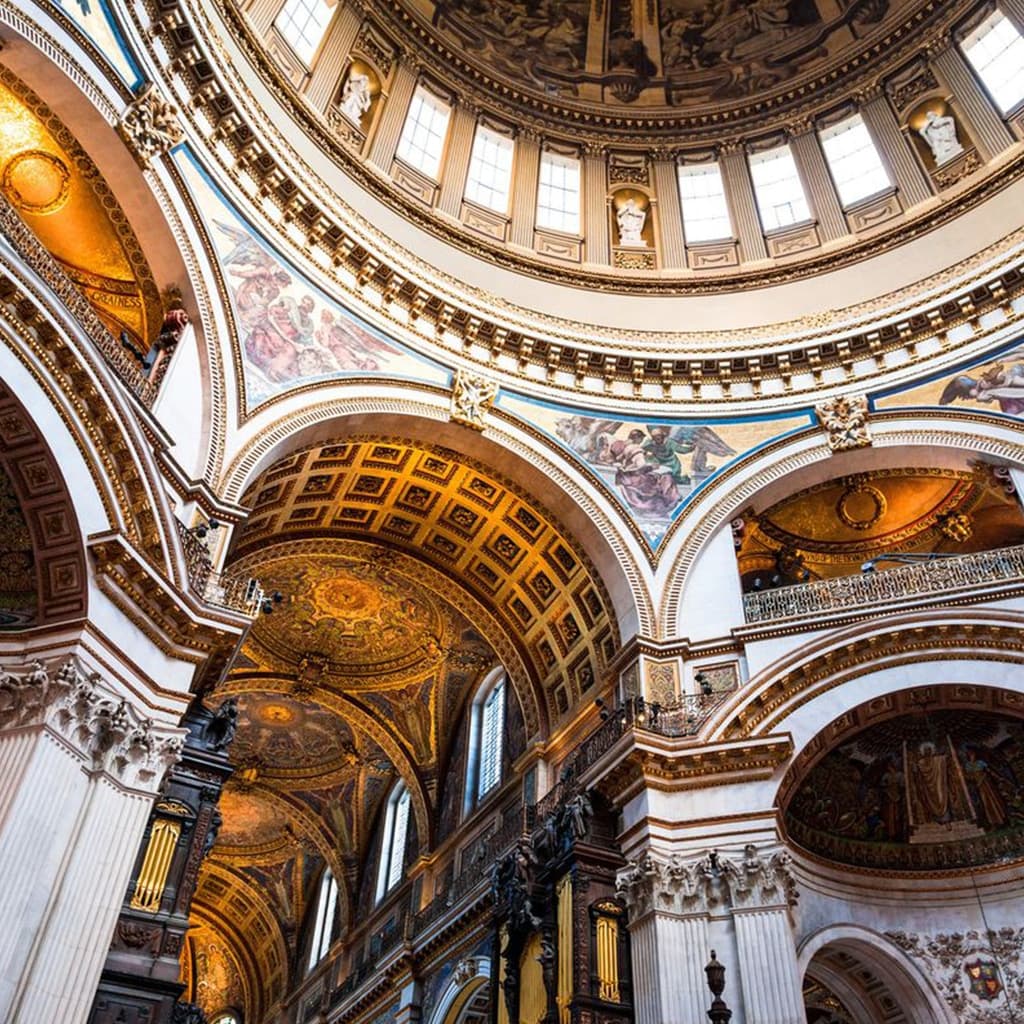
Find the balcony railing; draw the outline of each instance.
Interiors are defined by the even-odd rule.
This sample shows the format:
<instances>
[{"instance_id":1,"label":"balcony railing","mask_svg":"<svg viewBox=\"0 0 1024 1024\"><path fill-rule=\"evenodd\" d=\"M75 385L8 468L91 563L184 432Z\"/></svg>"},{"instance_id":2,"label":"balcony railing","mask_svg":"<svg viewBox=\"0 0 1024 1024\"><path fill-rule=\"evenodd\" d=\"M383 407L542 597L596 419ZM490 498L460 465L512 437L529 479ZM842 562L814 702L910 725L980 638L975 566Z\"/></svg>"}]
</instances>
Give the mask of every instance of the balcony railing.
<instances>
[{"instance_id":1,"label":"balcony railing","mask_svg":"<svg viewBox=\"0 0 1024 1024\"><path fill-rule=\"evenodd\" d=\"M184 552L190 588L208 604L238 612L253 617L259 613L264 597L263 589L257 579L243 575L213 572L209 549L196 531L176 520Z\"/></svg>"},{"instance_id":2,"label":"balcony railing","mask_svg":"<svg viewBox=\"0 0 1024 1024\"><path fill-rule=\"evenodd\" d=\"M40 276L58 297L124 385L147 407L152 406L157 390L154 383L141 369L138 362L107 329L92 306L56 260L22 219L7 199L0 192L0 230L24 262Z\"/></svg>"},{"instance_id":3,"label":"balcony railing","mask_svg":"<svg viewBox=\"0 0 1024 1024\"><path fill-rule=\"evenodd\" d=\"M744 612L747 623L754 623L817 615L908 600L1005 582L1024 582L1024 546L1017 546L940 559L850 576L823 580L744 595Z\"/></svg>"}]
</instances>

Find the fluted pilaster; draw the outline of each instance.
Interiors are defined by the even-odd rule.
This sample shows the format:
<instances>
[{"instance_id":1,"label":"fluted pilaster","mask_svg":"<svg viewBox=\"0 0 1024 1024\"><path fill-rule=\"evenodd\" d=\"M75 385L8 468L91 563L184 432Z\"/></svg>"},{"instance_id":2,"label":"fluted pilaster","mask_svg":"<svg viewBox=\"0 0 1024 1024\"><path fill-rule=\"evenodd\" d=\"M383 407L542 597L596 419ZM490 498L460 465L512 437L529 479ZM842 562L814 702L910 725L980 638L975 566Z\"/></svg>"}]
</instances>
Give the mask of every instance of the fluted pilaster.
<instances>
[{"instance_id":1,"label":"fluted pilaster","mask_svg":"<svg viewBox=\"0 0 1024 1024\"><path fill-rule=\"evenodd\" d=\"M842 207L824 157L816 132L811 129L794 136L791 140L791 147L798 170L807 187L813 211L818 223L818 231L822 242L831 242L850 233Z\"/></svg>"},{"instance_id":2,"label":"fluted pilaster","mask_svg":"<svg viewBox=\"0 0 1024 1024\"><path fill-rule=\"evenodd\" d=\"M733 917L736 934L739 973L747 1024L805 1024L806 1018L795 944L787 910L781 908L767 909L734 910Z\"/></svg>"},{"instance_id":3,"label":"fluted pilaster","mask_svg":"<svg viewBox=\"0 0 1024 1024\"><path fill-rule=\"evenodd\" d=\"M454 218L459 216L466 183L477 121L477 112L474 108L461 104L456 107L449 134L448 144L437 207L440 211Z\"/></svg>"},{"instance_id":4,"label":"fluted pilaster","mask_svg":"<svg viewBox=\"0 0 1024 1024\"><path fill-rule=\"evenodd\" d=\"M932 191L929 181L911 151L909 142L904 135L885 95L877 95L862 106L861 113L891 171L905 210L931 199Z\"/></svg>"},{"instance_id":5,"label":"fluted pilaster","mask_svg":"<svg viewBox=\"0 0 1024 1024\"><path fill-rule=\"evenodd\" d=\"M741 149L731 149L722 153L720 161L724 185L732 219L740 244L743 260L750 261L766 259L768 255L760 220L758 215L753 187L745 152Z\"/></svg>"},{"instance_id":6,"label":"fluted pilaster","mask_svg":"<svg viewBox=\"0 0 1024 1024\"><path fill-rule=\"evenodd\" d=\"M283 6L284 0L255 0L246 8L245 13L249 19L256 34L262 37L267 32Z\"/></svg>"},{"instance_id":7,"label":"fluted pilaster","mask_svg":"<svg viewBox=\"0 0 1024 1024\"><path fill-rule=\"evenodd\" d=\"M586 151L583 157L581 189L582 188L583 210L582 232L586 242L586 261L593 264L609 265L611 257L609 216L607 206L607 154L602 150Z\"/></svg>"},{"instance_id":8,"label":"fluted pilaster","mask_svg":"<svg viewBox=\"0 0 1024 1024\"><path fill-rule=\"evenodd\" d=\"M1024 0L1000 0L1000 6L1006 16L1012 21L1019 32L1024 35Z\"/></svg>"},{"instance_id":9,"label":"fluted pilaster","mask_svg":"<svg viewBox=\"0 0 1024 1024\"><path fill-rule=\"evenodd\" d=\"M667 156L659 156L653 162L653 175L658 202L661 255L661 266L668 268L684 268L686 264L686 255L676 161Z\"/></svg>"},{"instance_id":10,"label":"fluted pilaster","mask_svg":"<svg viewBox=\"0 0 1024 1024\"><path fill-rule=\"evenodd\" d=\"M516 153L513 176L513 186L511 203L509 240L511 244L530 249L534 247L534 234L540 158L540 140L533 132L521 132L516 138Z\"/></svg>"},{"instance_id":11,"label":"fluted pilaster","mask_svg":"<svg viewBox=\"0 0 1024 1024\"><path fill-rule=\"evenodd\" d=\"M964 120L967 130L986 160L991 159L1012 144L1013 136L1000 114L973 74L958 47L951 45L935 55L932 60L932 66L955 99L958 112Z\"/></svg>"},{"instance_id":12,"label":"fluted pilaster","mask_svg":"<svg viewBox=\"0 0 1024 1024\"><path fill-rule=\"evenodd\" d=\"M329 27L306 91L306 98L313 107L322 112L326 110L337 91L347 58L363 21L362 11L345 3L334 16Z\"/></svg>"},{"instance_id":13,"label":"fluted pilaster","mask_svg":"<svg viewBox=\"0 0 1024 1024\"><path fill-rule=\"evenodd\" d=\"M416 69L403 59L398 62L391 85L384 100L385 104L369 154L369 161L385 173L390 173L391 167L418 78Z\"/></svg>"}]
</instances>

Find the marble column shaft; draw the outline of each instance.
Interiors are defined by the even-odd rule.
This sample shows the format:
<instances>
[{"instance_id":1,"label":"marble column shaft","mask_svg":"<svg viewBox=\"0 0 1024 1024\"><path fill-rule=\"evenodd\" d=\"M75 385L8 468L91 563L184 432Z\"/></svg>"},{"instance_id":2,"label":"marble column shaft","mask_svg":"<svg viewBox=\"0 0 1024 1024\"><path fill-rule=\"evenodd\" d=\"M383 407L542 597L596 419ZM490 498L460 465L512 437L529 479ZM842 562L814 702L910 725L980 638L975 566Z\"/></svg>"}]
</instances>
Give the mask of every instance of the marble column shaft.
<instances>
[{"instance_id":1,"label":"marble column shaft","mask_svg":"<svg viewBox=\"0 0 1024 1024\"><path fill-rule=\"evenodd\" d=\"M438 210L454 218L459 218L472 152L477 122L477 112L473 109L459 104L455 110L450 129L447 150L437 206Z\"/></svg>"},{"instance_id":2,"label":"marble column shaft","mask_svg":"<svg viewBox=\"0 0 1024 1024\"><path fill-rule=\"evenodd\" d=\"M965 126L983 157L988 161L1012 144L1013 136L993 103L977 80L958 47L952 44L932 58L932 66L954 98L958 112L965 122Z\"/></svg>"},{"instance_id":3,"label":"marble column shaft","mask_svg":"<svg viewBox=\"0 0 1024 1024\"><path fill-rule=\"evenodd\" d=\"M655 189L658 200L659 224L662 266L668 268L681 269L687 266L677 166L673 159L655 159L652 166Z\"/></svg>"},{"instance_id":4,"label":"marble column shaft","mask_svg":"<svg viewBox=\"0 0 1024 1024\"><path fill-rule=\"evenodd\" d=\"M514 160L509 239L510 243L524 248L533 249L540 159L540 142L533 134L520 133L516 140L516 152Z\"/></svg>"},{"instance_id":5,"label":"marble column shaft","mask_svg":"<svg viewBox=\"0 0 1024 1024\"><path fill-rule=\"evenodd\" d=\"M850 233L844 213L816 133L812 130L794 136L791 140L791 147L800 175L808 190L812 208L818 224L819 235L822 243L834 241Z\"/></svg>"},{"instance_id":6,"label":"marble column shaft","mask_svg":"<svg viewBox=\"0 0 1024 1024\"><path fill-rule=\"evenodd\" d=\"M722 154L720 164L733 226L739 240L743 259L749 261L766 259L768 255L762 228L757 209L753 187L745 152L741 149L733 149Z\"/></svg>"},{"instance_id":7,"label":"marble column shaft","mask_svg":"<svg viewBox=\"0 0 1024 1024\"><path fill-rule=\"evenodd\" d=\"M376 132L369 153L369 161L386 174L390 174L391 167L416 85L418 76L416 69L401 59L396 68L390 88L385 98L385 106L379 119Z\"/></svg>"},{"instance_id":8,"label":"marble column shaft","mask_svg":"<svg viewBox=\"0 0 1024 1024\"><path fill-rule=\"evenodd\" d=\"M787 907L733 910L739 965L739 974L745 1009L745 1024L805 1024L806 1018L794 940Z\"/></svg>"},{"instance_id":9,"label":"marble column shaft","mask_svg":"<svg viewBox=\"0 0 1024 1024\"><path fill-rule=\"evenodd\" d=\"M862 106L861 113L883 155L886 159L892 172L904 208L909 209L931 198L932 190L927 177L912 153L909 140L905 136L885 96L877 96Z\"/></svg>"},{"instance_id":10,"label":"marble column shaft","mask_svg":"<svg viewBox=\"0 0 1024 1024\"><path fill-rule=\"evenodd\" d=\"M340 77L346 66L346 60L363 21L363 13L353 6L344 3L332 19L312 73L305 95L309 103L320 112L326 111L335 95L340 83Z\"/></svg>"},{"instance_id":11,"label":"marble column shaft","mask_svg":"<svg viewBox=\"0 0 1024 1024\"><path fill-rule=\"evenodd\" d=\"M696 915L683 917L653 912L630 926L634 1000L638 1024L686 1024L703 1019L710 997L703 969L709 955L708 919L704 916Z\"/></svg>"}]
</instances>

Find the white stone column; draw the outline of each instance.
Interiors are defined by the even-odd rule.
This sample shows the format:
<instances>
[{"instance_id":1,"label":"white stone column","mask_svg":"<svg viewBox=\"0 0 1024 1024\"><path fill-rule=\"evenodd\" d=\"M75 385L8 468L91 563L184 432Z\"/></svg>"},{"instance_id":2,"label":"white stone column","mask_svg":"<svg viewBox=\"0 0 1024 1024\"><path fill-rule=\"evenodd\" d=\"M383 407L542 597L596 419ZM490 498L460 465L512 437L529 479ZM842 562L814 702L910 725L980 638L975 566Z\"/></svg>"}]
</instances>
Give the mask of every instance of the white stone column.
<instances>
[{"instance_id":1,"label":"white stone column","mask_svg":"<svg viewBox=\"0 0 1024 1024\"><path fill-rule=\"evenodd\" d=\"M768 255L762 227L757 211L756 202L745 151L737 147L722 148L720 163L726 195L735 231L739 240L743 261L753 261L767 259Z\"/></svg>"},{"instance_id":2,"label":"white stone column","mask_svg":"<svg viewBox=\"0 0 1024 1024\"><path fill-rule=\"evenodd\" d=\"M710 997L703 969L710 952L708 905L709 877L706 860L685 863L677 856L667 860L648 854L641 861L630 864L619 875L617 889L628 910L633 976L633 996L638 1024L688 1024L705 1019Z\"/></svg>"},{"instance_id":3,"label":"white stone column","mask_svg":"<svg viewBox=\"0 0 1024 1024\"><path fill-rule=\"evenodd\" d=\"M391 167L418 78L417 68L403 56L398 62L391 85L384 99L385 106L379 119L376 131L369 154L369 161L388 175Z\"/></svg>"},{"instance_id":4,"label":"white stone column","mask_svg":"<svg viewBox=\"0 0 1024 1024\"><path fill-rule=\"evenodd\" d=\"M666 268L681 269L687 267L681 204L679 192L677 163L672 153L656 152L652 164L655 191L658 199L659 229L661 249L661 265Z\"/></svg>"},{"instance_id":5,"label":"white stone column","mask_svg":"<svg viewBox=\"0 0 1024 1024\"><path fill-rule=\"evenodd\" d=\"M600 146L588 146L584 148L582 172L582 233L585 240L586 262L606 266L611 263L610 231L607 201L608 184L607 163L607 152Z\"/></svg>"},{"instance_id":6,"label":"white stone column","mask_svg":"<svg viewBox=\"0 0 1024 1024\"><path fill-rule=\"evenodd\" d=\"M931 56L931 65L948 90L953 96L957 111L981 154L988 161L1014 143L1013 135L969 67L958 46L950 45Z\"/></svg>"},{"instance_id":7,"label":"white stone column","mask_svg":"<svg viewBox=\"0 0 1024 1024\"><path fill-rule=\"evenodd\" d=\"M861 107L862 115L891 170L904 208L908 209L931 198L932 191L929 181L911 151L909 141L904 135L885 95L875 95Z\"/></svg>"},{"instance_id":8,"label":"white stone column","mask_svg":"<svg viewBox=\"0 0 1024 1024\"><path fill-rule=\"evenodd\" d=\"M454 218L459 218L471 158L478 115L478 111L472 106L461 103L455 109L450 132L437 205L438 210Z\"/></svg>"},{"instance_id":9,"label":"white stone column","mask_svg":"<svg viewBox=\"0 0 1024 1024\"><path fill-rule=\"evenodd\" d=\"M25 670L0 674L0 872L0 909L6 926L0 933L0 1019L10 1024L33 1024L40 1020L59 1020L64 1024L79 1024L86 1019L152 803L166 771L181 753L183 731L158 727L72 659L49 670L37 663Z\"/></svg>"},{"instance_id":10,"label":"white stone column","mask_svg":"<svg viewBox=\"0 0 1024 1024\"><path fill-rule=\"evenodd\" d=\"M745 1024L805 1024L806 1019L790 909L796 901L795 884L789 871L789 857L783 850L757 849L752 843L746 847L741 857L723 857L719 860L728 890L736 936L739 980L743 996Z\"/></svg>"},{"instance_id":11,"label":"white stone column","mask_svg":"<svg viewBox=\"0 0 1024 1024\"><path fill-rule=\"evenodd\" d=\"M791 138L791 148L801 176L807 186L813 211L818 223L818 230L822 243L834 241L850 233L846 218L825 160L816 132L810 127Z\"/></svg>"},{"instance_id":12,"label":"white stone column","mask_svg":"<svg viewBox=\"0 0 1024 1024\"><path fill-rule=\"evenodd\" d=\"M523 130L517 134L511 199L509 240L511 244L533 250L540 158L540 137L532 131Z\"/></svg>"},{"instance_id":13,"label":"white stone column","mask_svg":"<svg viewBox=\"0 0 1024 1024\"><path fill-rule=\"evenodd\" d=\"M339 87L341 75L345 67L345 63L363 21L363 12L351 4L344 4L334 16L328 29L305 93L307 101L319 111L326 111Z\"/></svg>"}]
</instances>

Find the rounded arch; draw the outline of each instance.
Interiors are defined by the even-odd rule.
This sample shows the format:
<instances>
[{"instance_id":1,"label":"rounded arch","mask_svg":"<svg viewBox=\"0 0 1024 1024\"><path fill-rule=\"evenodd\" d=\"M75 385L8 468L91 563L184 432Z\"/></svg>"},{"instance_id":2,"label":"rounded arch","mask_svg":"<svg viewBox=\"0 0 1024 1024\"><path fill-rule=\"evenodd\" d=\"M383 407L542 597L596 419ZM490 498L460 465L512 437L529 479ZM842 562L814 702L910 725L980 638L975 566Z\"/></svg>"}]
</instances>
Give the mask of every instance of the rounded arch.
<instances>
[{"instance_id":1,"label":"rounded arch","mask_svg":"<svg viewBox=\"0 0 1024 1024\"><path fill-rule=\"evenodd\" d=\"M458 962L447 984L440 994L425 1024L461 1024L462 1013L473 1000L489 988L491 977L491 962L489 956L468 956Z\"/></svg>"},{"instance_id":2,"label":"rounded arch","mask_svg":"<svg viewBox=\"0 0 1024 1024\"><path fill-rule=\"evenodd\" d=\"M384 437L401 436L411 442L450 448L485 466L494 467L524 493L544 496L544 501L590 557L609 594L622 636L650 632L654 612L648 561L641 538L573 460L528 425L498 409L488 414L484 431L475 431L449 421L450 392L437 387L360 382L339 383L324 389L322 399L311 403L295 395L253 416L239 432L237 450L222 474L219 490L226 502L238 503L244 491L272 463L286 453L308 445L352 435L376 433Z\"/></svg>"},{"instance_id":3,"label":"rounded arch","mask_svg":"<svg viewBox=\"0 0 1024 1024\"><path fill-rule=\"evenodd\" d=\"M830 951L841 951L866 968L882 982L904 1012L906 1021L916 1024L955 1024L955 1019L947 1005L921 970L902 950L884 936L864 926L843 923L826 926L806 937L798 948L798 966L801 978L815 970L815 959ZM827 971L830 982L838 972Z\"/></svg>"},{"instance_id":4,"label":"rounded arch","mask_svg":"<svg viewBox=\"0 0 1024 1024\"><path fill-rule=\"evenodd\" d=\"M659 564L657 579L665 585L658 620L669 636L685 635L685 623L679 619L690 568L708 541L752 501L770 503L795 486L807 486L834 476L905 464L918 453L934 466L963 466L965 458L982 456L1004 464L1024 464L1024 451L1019 428L1006 418L971 410L942 410L879 411L871 415L872 446L842 453L832 454L820 429L809 429L780 438L747 456L716 477L674 523Z\"/></svg>"}]
</instances>

